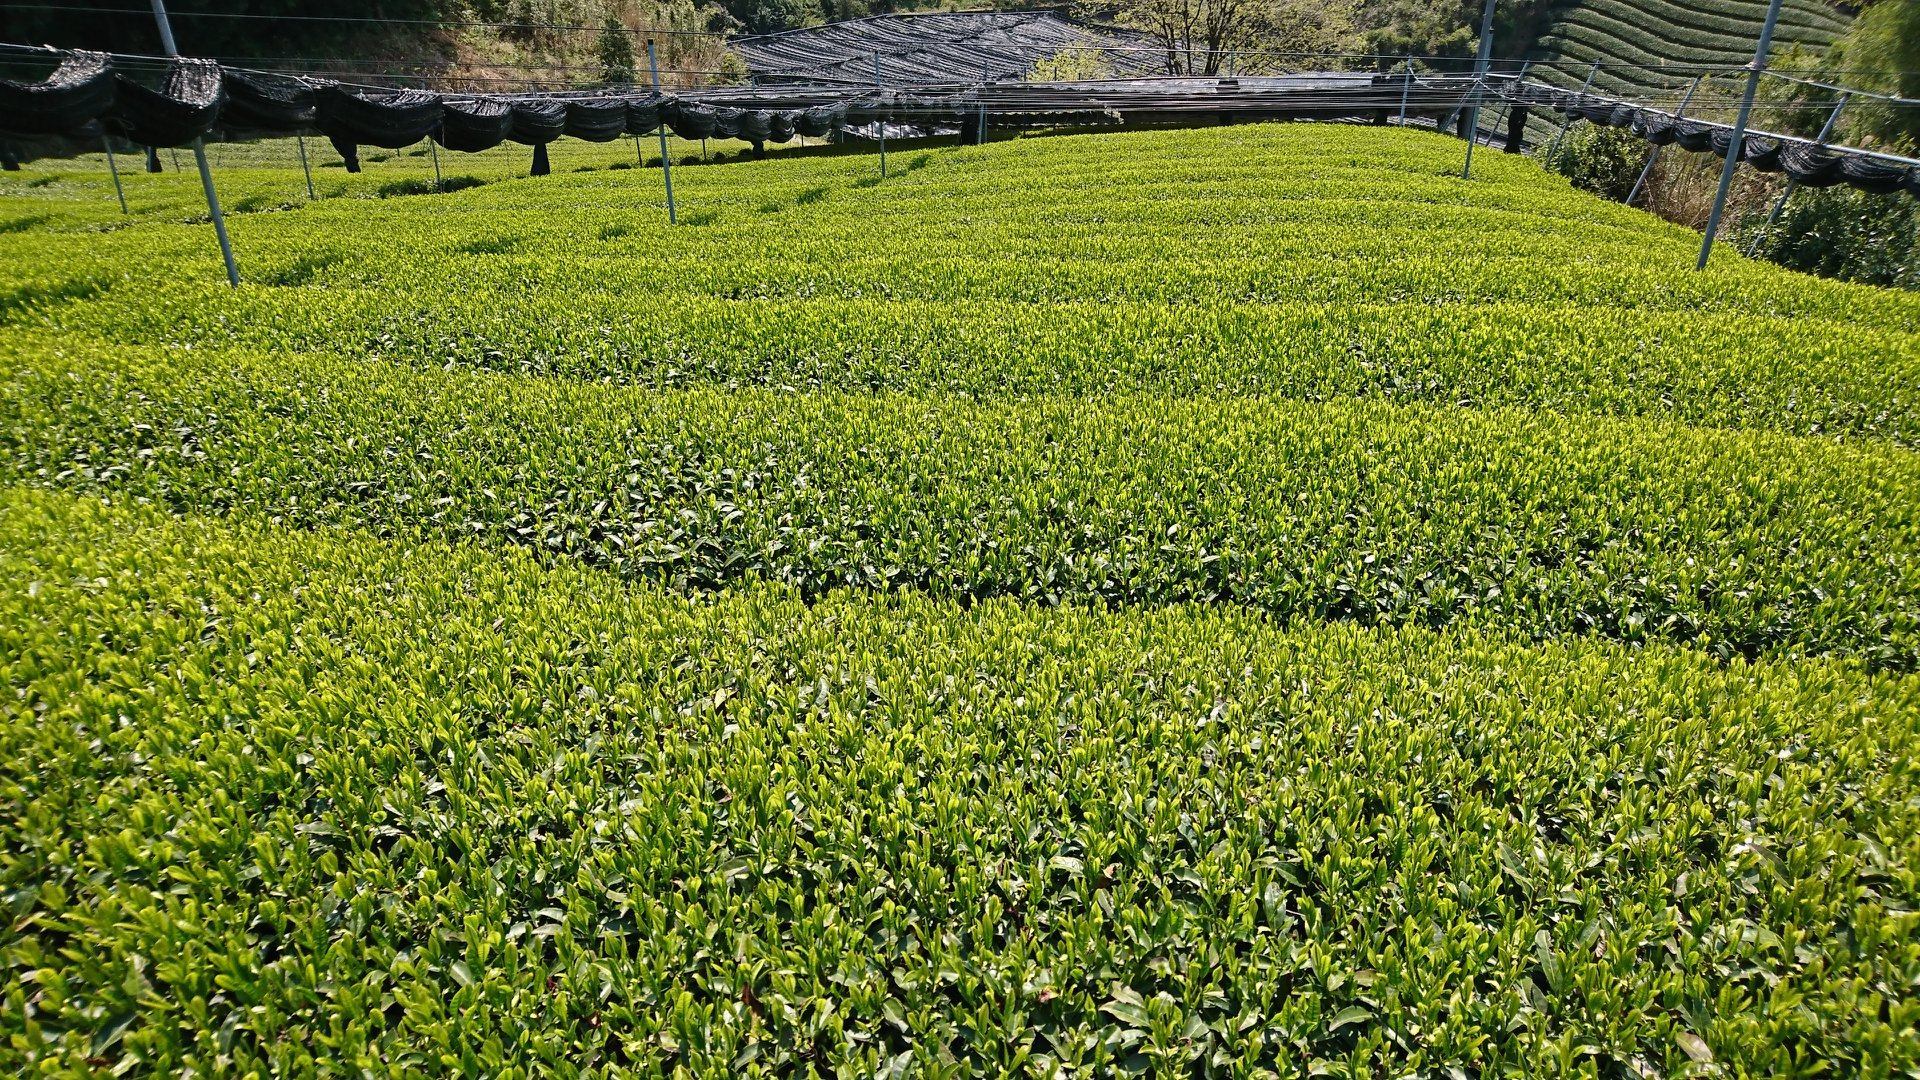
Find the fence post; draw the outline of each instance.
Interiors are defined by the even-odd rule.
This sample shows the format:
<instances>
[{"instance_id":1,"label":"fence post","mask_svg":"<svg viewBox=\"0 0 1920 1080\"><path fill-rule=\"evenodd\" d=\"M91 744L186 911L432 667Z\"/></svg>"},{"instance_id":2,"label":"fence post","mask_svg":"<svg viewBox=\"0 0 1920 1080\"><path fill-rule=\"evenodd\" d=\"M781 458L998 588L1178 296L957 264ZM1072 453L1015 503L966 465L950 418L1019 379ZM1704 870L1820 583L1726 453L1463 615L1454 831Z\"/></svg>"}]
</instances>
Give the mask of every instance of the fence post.
<instances>
[{"instance_id":1,"label":"fence post","mask_svg":"<svg viewBox=\"0 0 1920 1080\"><path fill-rule=\"evenodd\" d=\"M1782 0L1770 0L1767 18L1763 26L1754 59L1748 67L1748 75L1741 103L1729 144L1715 199L1696 266L1698 272L1706 268L1734 174L1740 161L1746 129L1756 94L1758 81L1765 68L1771 41L1782 6Z\"/></svg>"},{"instance_id":2,"label":"fence post","mask_svg":"<svg viewBox=\"0 0 1920 1080\"><path fill-rule=\"evenodd\" d=\"M317 201L312 179L308 157L305 149L303 136L296 136L296 143L310 201Z\"/></svg>"},{"instance_id":3,"label":"fence post","mask_svg":"<svg viewBox=\"0 0 1920 1080\"><path fill-rule=\"evenodd\" d=\"M1542 156L1543 159L1548 159L1555 152L1575 120L1569 116ZM1591 67L1588 75L1582 85L1579 96L1584 97L1598 72L1599 61L1595 60Z\"/></svg>"},{"instance_id":4,"label":"fence post","mask_svg":"<svg viewBox=\"0 0 1920 1080\"><path fill-rule=\"evenodd\" d=\"M205 196L221 251L230 287L238 288L239 280L237 266L211 174L202 138L196 137L192 145ZM164 52L168 57L179 57L163 0L150 0Z\"/></svg>"},{"instance_id":5,"label":"fence post","mask_svg":"<svg viewBox=\"0 0 1920 1080\"><path fill-rule=\"evenodd\" d=\"M1478 139L1478 111L1489 65L1492 41L1492 21L1496 0L1486 0L1475 67L1475 79L1471 92L1471 97L1467 115L1467 150L1462 175L1463 179L1469 179L1474 146Z\"/></svg>"},{"instance_id":6,"label":"fence post","mask_svg":"<svg viewBox=\"0 0 1920 1080\"><path fill-rule=\"evenodd\" d=\"M663 109L661 109L657 129L662 165L666 199L670 224L677 224L677 213L671 179L671 164ZM657 61L655 42L649 38L647 46L651 77L657 99L664 99Z\"/></svg>"},{"instance_id":7,"label":"fence post","mask_svg":"<svg viewBox=\"0 0 1920 1080\"><path fill-rule=\"evenodd\" d=\"M983 145L986 125L986 89L989 78L989 68L988 61L983 58L981 66L981 88L977 121L976 140L976 145Z\"/></svg>"},{"instance_id":8,"label":"fence post","mask_svg":"<svg viewBox=\"0 0 1920 1080\"><path fill-rule=\"evenodd\" d=\"M128 208L124 195L121 179L118 172L114 154L111 148L110 139L107 135L103 134L102 141L120 208L123 215L128 214Z\"/></svg>"},{"instance_id":9,"label":"fence post","mask_svg":"<svg viewBox=\"0 0 1920 1080\"><path fill-rule=\"evenodd\" d=\"M428 141L435 179L435 193L441 193L444 188L437 151L437 144L430 136Z\"/></svg>"},{"instance_id":10,"label":"fence post","mask_svg":"<svg viewBox=\"0 0 1920 1080\"><path fill-rule=\"evenodd\" d=\"M1816 138L1817 145L1825 146L1840 115L1850 99L1850 94L1842 94ZM1769 212L1765 227L1768 231L1775 226L1786 202L1798 187L1798 182L1790 179ZM1758 249L1763 234L1756 235L1746 254L1750 255Z\"/></svg>"},{"instance_id":11,"label":"fence post","mask_svg":"<svg viewBox=\"0 0 1920 1080\"><path fill-rule=\"evenodd\" d=\"M1659 157L1661 146L1652 145L1642 169L1626 200L1626 205L1631 206L1635 202L1649 177L1652 168ZM1706 76L1704 73L1695 78L1684 95L1674 117L1676 124L1683 117L1693 95Z\"/></svg>"}]
</instances>

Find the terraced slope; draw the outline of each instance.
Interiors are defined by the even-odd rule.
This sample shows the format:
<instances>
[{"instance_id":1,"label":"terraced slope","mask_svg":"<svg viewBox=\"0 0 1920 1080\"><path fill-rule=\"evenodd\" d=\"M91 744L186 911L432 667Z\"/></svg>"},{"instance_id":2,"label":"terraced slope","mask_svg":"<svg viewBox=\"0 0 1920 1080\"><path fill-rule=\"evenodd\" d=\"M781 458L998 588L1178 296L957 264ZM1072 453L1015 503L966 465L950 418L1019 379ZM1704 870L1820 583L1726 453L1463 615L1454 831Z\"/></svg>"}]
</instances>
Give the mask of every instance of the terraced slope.
<instances>
[{"instance_id":1,"label":"terraced slope","mask_svg":"<svg viewBox=\"0 0 1920 1080\"><path fill-rule=\"evenodd\" d=\"M101 235L16 188L0 273L0 870L9 1072L337 1072L681 1076L1434 1075L1897 1075L1920 1068L1920 786L1920 297L1800 277L1726 252L1694 274L1695 234L1579 193L1524 159L1492 154L1463 182L1457 140L1405 130L1298 125L1055 138L895 153L885 180L867 157L797 155L677 174L683 224L666 226L655 173L601 168L432 196L336 200L233 220L247 285L227 290L206 229L156 216ZM298 172L236 169L228 183L265 189Z\"/></svg>"},{"instance_id":2,"label":"terraced slope","mask_svg":"<svg viewBox=\"0 0 1920 1080\"><path fill-rule=\"evenodd\" d=\"M1631 100L1659 100L1671 105L1703 66L1736 68L1751 61L1768 6L1766 0L1578 0L1559 9L1528 55L1535 63L1532 74L1556 85L1572 88L1582 85L1596 60L1601 63L1592 80L1593 89ZM1845 33L1852 17L1823 0L1785 0L1775 35L1775 56L1797 49L1818 55ZM1721 79L1697 99L1702 102L1737 93L1732 79ZM1552 130L1553 118L1542 117L1530 135Z\"/></svg>"}]
</instances>

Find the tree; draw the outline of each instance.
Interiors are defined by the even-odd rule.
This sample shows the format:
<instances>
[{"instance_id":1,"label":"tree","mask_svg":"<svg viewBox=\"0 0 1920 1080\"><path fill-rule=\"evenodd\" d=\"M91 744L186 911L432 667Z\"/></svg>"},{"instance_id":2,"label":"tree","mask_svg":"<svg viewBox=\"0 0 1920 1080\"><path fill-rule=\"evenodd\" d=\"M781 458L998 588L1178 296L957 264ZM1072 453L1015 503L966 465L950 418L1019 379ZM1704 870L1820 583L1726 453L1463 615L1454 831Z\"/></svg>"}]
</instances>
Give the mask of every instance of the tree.
<instances>
[{"instance_id":1,"label":"tree","mask_svg":"<svg viewBox=\"0 0 1920 1080\"><path fill-rule=\"evenodd\" d=\"M1861 11L1849 31L1827 54L1833 82L1910 98L1920 98L1920 0L1877 0ZM1920 108L1856 97L1848 106L1851 130L1859 131L1895 147L1909 149L1920 146Z\"/></svg>"},{"instance_id":2,"label":"tree","mask_svg":"<svg viewBox=\"0 0 1920 1080\"><path fill-rule=\"evenodd\" d=\"M721 5L741 26L746 32L753 34L768 33L791 29L806 25L819 6L811 0L722 0Z\"/></svg>"},{"instance_id":3,"label":"tree","mask_svg":"<svg viewBox=\"0 0 1920 1080\"><path fill-rule=\"evenodd\" d=\"M635 57L631 35L619 21L609 17L598 39L598 56L601 67L601 81L609 85L630 85L636 82Z\"/></svg>"},{"instance_id":4,"label":"tree","mask_svg":"<svg viewBox=\"0 0 1920 1080\"><path fill-rule=\"evenodd\" d=\"M1216 76L1229 69L1245 72L1276 68L1298 70L1298 63L1261 61L1259 53L1332 53L1346 50L1355 40L1354 14L1359 0L1121 0L1118 10L1122 21L1147 33L1163 51L1169 73L1180 75ZM1339 58L1329 57L1313 66L1340 67Z\"/></svg>"}]
</instances>

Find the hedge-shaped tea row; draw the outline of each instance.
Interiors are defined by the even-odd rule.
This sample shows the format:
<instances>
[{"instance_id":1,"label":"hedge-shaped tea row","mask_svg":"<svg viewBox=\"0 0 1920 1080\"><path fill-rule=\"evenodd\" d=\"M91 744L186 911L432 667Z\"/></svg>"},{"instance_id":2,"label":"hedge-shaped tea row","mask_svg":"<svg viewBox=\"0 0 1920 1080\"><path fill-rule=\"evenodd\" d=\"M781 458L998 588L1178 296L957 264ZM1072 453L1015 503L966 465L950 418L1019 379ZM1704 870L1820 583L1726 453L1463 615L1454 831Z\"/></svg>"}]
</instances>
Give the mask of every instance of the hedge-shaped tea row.
<instances>
[{"instance_id":1,"label":"hedge-shaped tea row","mask_svg":"<svg viewBox=\"0 0 1920 1080\"><path fill-rule=\"evenodd\" d=\"M541 320L536 311L558 286L514 297L336 287L326 289L125 291L125 306L94 302L52 309L46 321L105 339L197 346L213 344L372 355L430 369L453 365L663 388L706 385L962 392L979 395L1152 391L1213 396L1277 395L1303 399L1367 397L1673 418L1706 425L1883 437L1911 446L1920 436L1912 404L1920 377L1920 336L1823 321L1696 312L1684 328L1642 311L1537 303L1455 305L1336 303L1175 305L1114 301L1041 304L977 298L965 304L909 298L727 300L693 296L636 308L629 295L571 293L566 321ZM773 292L806 292L803 284L858 268L763 265L759 286ZM1252 266L1247 278L1281 288L1284 267ZM17 330L16 350L34 349L35 336ZM1490 276L1516 265L1477 268Z\"/></svg>"},{"instance_id":2,"label":"hedge-shaped tea row","mask_svg":"<svg viewBox=\"0 0 1920 1080\"><path fill-rule=\"evenodd\" d=\"M1902 670L1918 660L1920 462L1899 449L1586 418L1380 405L1119 397L974 403L942 398L707 391L672 394L451 372L410 373L378 362L114 350L82 342L20 362L0 386L5 471L24 480L153 498L182 511L255 511L295 525L338 523L517 543L685 587L710 588L757 576L794 583L812 596L837 587L910 588L969 601L1003 595L1049 602L1085 597L1148 605L1198 601L1252 606L1289 616L1395 624L1489 623L1543 637L1567 634L1686 641L1719 656L1831 652Z\"/></svg>"},{"instance_id":3,"label":"hedge-shaped tea row","mask_svg":"<svg viewBox=\"0 0 1920 1080\"><path fill-rule=\"evenodd\" d=\"M691 601L496 552L144 514L14 490L0 498L0 663L9 691L0 720L0 812L16 825L0 856L9 923L7 1071L541 1073L595 1067L649 1076L1116 1074L1297 1075L1321 1071L1558 1075L1584 1067L1678 1076L1709 1057L1736 1075L1899 1075L1920 1065L1909 970L1916 949L1920 684L1822 664L1720 666L1699 653L1318 626L1282 631L1256 617L1193 609L1119 613L838 593L813 604L767 586Z\"/></svg>"}]
</instances>

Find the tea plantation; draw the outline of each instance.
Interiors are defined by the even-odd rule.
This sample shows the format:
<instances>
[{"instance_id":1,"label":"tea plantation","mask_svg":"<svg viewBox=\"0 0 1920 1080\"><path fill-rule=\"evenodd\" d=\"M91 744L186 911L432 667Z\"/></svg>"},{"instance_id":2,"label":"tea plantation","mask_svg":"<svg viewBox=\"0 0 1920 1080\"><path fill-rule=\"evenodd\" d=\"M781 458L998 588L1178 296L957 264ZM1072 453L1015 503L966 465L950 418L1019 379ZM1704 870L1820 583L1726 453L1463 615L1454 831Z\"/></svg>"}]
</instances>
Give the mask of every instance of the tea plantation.
<instances>
[{"instance_id":1,"label":"tea plantation","mask_svg":"<svg viewBox=\"0 0 1920 1080\"><path fill-rule=\"evenodd\" d=\"M1920 1055L1920 297L1801 277L1724 252L1695 274L1696 234L1582 194L1524 160L1488 153L1460 180L1460 142L1430 134L1305 124L1038 138L870 155L818 150L675 170L681 224L667 225L657 169L614 167L610 148L532 180L497 165L464 191L378 199L383 165L306 202L299 169L242 163L223 169L245 285L227 289L209 230L189 219L192 174L131 175L127 220L93 163L37 164L0 182L0 867L0 1069L9 1074L841 1076L1916 1076Z\"/></svg>"}]
</instances>

